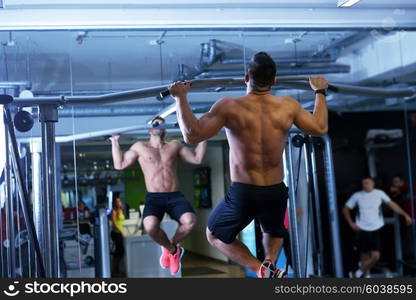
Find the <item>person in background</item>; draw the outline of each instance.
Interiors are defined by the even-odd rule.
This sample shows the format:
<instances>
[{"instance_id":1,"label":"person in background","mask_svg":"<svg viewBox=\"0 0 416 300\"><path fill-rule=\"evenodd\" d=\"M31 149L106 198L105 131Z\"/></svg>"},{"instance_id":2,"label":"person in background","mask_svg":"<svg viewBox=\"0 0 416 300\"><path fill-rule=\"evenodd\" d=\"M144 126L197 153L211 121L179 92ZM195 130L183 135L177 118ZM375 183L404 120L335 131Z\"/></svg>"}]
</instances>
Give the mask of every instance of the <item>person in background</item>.
<instances>
[{"instance_id":1,"label":"person in background","mask_svg":"<svg viewBox=\"0 0 416 300\"><path fill-rule=\"evenodd\" d=\"M393 201L402 206L405 203L407 199L408 188L406 183L402 177L398 175L397 175L392 178L391 184L387 186L385 190L392 200Z\"/></svg>"},{"instance_id":2,"label":"person in background","mask_svg":"<svg viewBox=\"0 0 416 300\"><path fill-rule=\"evenodd\" d=\"M124 246L124 237L123 224L125 217L123 211L122 202L119 196L115 196L113 200L113 208L111 214L112 227L111 234L111 238L115 245L115 249L113 254L112 267L112 277L117 277L121 276L120 269L120 263L124 256L125 251Z\"/></svg>"},{"instance_id":3,"label":"person in background","mask_svg":"<svg viewBox=\"0 0 416 300\"><path fill-rule=\"evenodd\" d=\"M401 176L397 175L392 178L391 184L387 186L385 190L392 200L401 206L406 213L412 216L411 203L412 200L408 193L408 185ZM406 226L405 222L401 219L400 225L401 232L402 246L404 259L408 259L412 258L414 252L413 247L415 246L412 227Z\"/></svg>"},{"instance_id":4,"label":"person in background","mask_svg":"<svg viewBox=\"0 0 416 300\"><path fill-rule=\"evenodd\" d=\"M399 205L392 201L384 191L374 188L375 183L373 178L366 177L362 179L362 190L353 194L346 203L343 209L343 213L348 223L353 230L357 232L358 236L358 245L360 257L359 268L354 272L350 272L350 277L356 277L361 278L366 276L371 268L376 264L380 257L380 229L383 227L384 223L381 207L383 203L390 207L394 211L404 217L407 224L412 224L412 219ZM358 208L357 216L354 222L351 216L351 209Z\"/></svg>"}]
</instances>

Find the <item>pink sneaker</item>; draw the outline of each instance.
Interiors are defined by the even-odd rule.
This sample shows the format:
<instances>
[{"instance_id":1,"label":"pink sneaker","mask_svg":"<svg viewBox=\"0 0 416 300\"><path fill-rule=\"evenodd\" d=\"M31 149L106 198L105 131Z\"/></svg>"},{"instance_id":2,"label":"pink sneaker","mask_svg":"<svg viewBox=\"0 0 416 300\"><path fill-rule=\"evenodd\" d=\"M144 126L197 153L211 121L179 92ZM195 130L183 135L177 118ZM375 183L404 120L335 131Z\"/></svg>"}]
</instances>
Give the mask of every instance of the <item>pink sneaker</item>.
<instances>
[{"instance_id":1,"label":"pink sneaker","mask_svg":"<svg viewBox=\"0 0 416 300\"><path fill-rule=\"evenodd\" d=\"M170 266L170 261L169 254L170 254L169 250L161 246L161 249L162 253L160 257L160 266L164 269L165 269Z\"/></svg>"},{"instance_id":2,"label":"pink sneaker","mask_svg":"<svg viewBox=\"0 0 416 300\"><path fill-rule=\"evenodd\" d=\"M178 246L176 251L175 254L169 254L170 262L170 271L171 275L175 275L181 268L181 259L184 253L184 249L182 247Z\"/></svg>"}]
</instances>

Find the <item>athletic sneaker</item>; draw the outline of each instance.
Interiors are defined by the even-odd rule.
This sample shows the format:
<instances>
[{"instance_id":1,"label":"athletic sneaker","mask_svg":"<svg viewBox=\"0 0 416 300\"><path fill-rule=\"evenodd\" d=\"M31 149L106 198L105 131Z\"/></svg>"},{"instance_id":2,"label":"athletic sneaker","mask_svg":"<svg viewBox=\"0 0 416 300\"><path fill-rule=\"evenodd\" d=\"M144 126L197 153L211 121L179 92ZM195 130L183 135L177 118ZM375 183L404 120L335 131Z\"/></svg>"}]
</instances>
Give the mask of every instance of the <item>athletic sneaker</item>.
<instances>
[{"instance_id":1,"label":"athletic sneaker","mask_svg":"<svg viewBox=\"0 0 416 300\"><path fill-rule=\"evenodd\" d=\"M169 250L161 246L161 249L162 253L160 257L160 266L164 269L165 269L170 266L170 261L169 254L170 254Z\"/></svg>"},{"instance_id":2,"label":"athletic sneaker","mask_svg":"<svg viewBox=\"0 0 416 300\"><path fill-rule=\"evenodd\" d=\"M170 254L169 252L170 266L170 271L171 275L175 275L181 268L181 260L184 253L184 249L181 247L180 246L176 246L176 251L174 254Z\"/></svg>"},{"instance_id":3,"label":"athletic sneaker","mask_svg":"<svg viewBox=\"0 0 416 300\"><path fill-rule=\"evenodd\" d=\"M363 272L359 269L355 271L350 271L349 273L349 277L352 278L364 278L365 276L364 272Z\"/></svg>"},{"instance_id":4,"label":"athletic sneaker","mask_svg":"<svg viewBox=\"0 0 416 300\"><path fill-rule=\"evenodd\" d=\"M286 277L286 272L276 268L270 260L265 260L260 267L257 273L257 277L260 278L282 278Z\"/></svg>"}]
</instances>

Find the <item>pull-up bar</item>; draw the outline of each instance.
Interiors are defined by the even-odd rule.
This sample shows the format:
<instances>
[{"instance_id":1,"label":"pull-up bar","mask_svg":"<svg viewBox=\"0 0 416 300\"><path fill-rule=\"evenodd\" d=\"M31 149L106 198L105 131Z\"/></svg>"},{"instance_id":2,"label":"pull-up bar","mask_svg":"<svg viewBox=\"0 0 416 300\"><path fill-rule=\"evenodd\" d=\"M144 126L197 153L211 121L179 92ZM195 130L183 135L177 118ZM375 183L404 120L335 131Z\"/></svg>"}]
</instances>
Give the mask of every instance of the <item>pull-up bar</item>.
<instances>
[{"instance_id":1,"label":"pull-up bar","mask_svg":"<svg viewBox=\"0 0 416 300\"><path fill-rule=\"evenodd\" d=\"M92 96L63 96L45 97L23 98L16 98L13 104L19 107L25 107L43 105L53 105L57 106L87 104L107 104L139 99L153 97L160 99L168 94L167 89L169 85L163 85L159 86L100 95ZM394 89L367 87L331 83L328 89L336 93L355 95L363 95L379 97L410 97L416 95L416 88L406 88ZM243 87L245 84L241 78L221 78L219 79L206 79L192 80L192 91L199 91L208 88L216 88L216 90L221 90L228 87ZM310 77L300 76L282 76L276 78L277 84L286 87L300 89L311 90L308 81Z\"/></svg>"},{"instance_id":2,"label":"pull-up bar","mask_svg":"<svg viewBox=\"0 0 416 300\"><path fill-rule=\"evenodd\" d=\"M65 143L70 142L76 140L82 140L113 135L113 134L117 134L135 131L140 130L163 129L179 129L178 123L167 123L165 124L160 124L156 126L147 124L116 128L91 132L81 133L73 135L63 136L57 136L55 139L56 143ZM22 138L18 139L20 143L41 142L41 137L32 137L30 138Z\"/></svg>"}]
</instances>

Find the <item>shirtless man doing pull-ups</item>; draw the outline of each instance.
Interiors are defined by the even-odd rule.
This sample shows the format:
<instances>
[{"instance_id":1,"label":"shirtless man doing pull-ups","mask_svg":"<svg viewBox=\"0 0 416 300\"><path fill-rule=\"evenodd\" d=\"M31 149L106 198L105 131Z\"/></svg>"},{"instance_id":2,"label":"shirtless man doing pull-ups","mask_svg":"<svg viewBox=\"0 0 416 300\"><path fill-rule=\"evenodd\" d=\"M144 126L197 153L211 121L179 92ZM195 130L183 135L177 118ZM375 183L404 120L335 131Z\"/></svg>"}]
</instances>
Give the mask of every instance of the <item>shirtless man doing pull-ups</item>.
<instances>
[{"instance_id":1,"label":"shirtless man doing pull-ups","mask_svg":"<svg viewBox=\"0 0 416 300\"><path fill-rule=\"evenodd\" d=\"M120 170L124 169L138 162L143 170L147 192L143 217L144 230L152 237L155 242L161 245L162 251L160 259L160 264L163 269L169 267L172 275L176 274L181 267L181 258L185 250L177 244L185 239L191 232L196 222L194 210L190 204L179 191L179 184L177 174L177 163L179 158L189 163L198 164L202 162L206 149L206 142L202 142L194 149L185 146L177 140L165 141L165 137L166 133L165 129L156 129L149 129L150 139L147 141L139 141L132 145L129 150L124 153L121 150L118 141L120 135L115 135L110 138L112 143L112 154L115 169ZM170 241L162 228L161 230L160 224L165 213L169 214L171 218L177 221L179 225L175 234ZM159 124L164 123L164 118L158 117L152 121L152 124Z\"/></svg>"}]
</instances>

